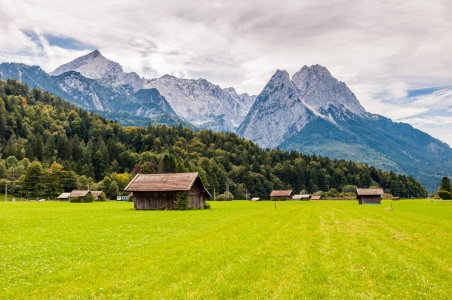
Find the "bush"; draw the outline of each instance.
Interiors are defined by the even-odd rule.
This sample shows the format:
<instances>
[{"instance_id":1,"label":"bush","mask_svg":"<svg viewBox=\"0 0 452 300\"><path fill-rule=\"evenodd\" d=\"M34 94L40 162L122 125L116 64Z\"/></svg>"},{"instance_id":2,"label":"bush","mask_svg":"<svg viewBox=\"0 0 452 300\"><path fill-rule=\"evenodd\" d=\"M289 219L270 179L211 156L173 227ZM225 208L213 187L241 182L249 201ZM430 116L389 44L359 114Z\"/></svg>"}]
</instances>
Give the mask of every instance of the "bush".
<instances>
[{"instance_id":1,"label":"bush","mask_svg":"<svg viewBox=\"0 0 452 300\"><path fill-rule=\"evenodd\" d=\"M70 203L81 203L81 201L79 197L71 197L70 199Z\"/></svg>"},{"instance_id":2,"label":"bush","mask_svg":"<svg viewBox=\"0 0 452 300\"><path fill-rule=\"evenodd\" d=\"M324 196L324 192L322 191L318 191L314 193L314 196L322 196L323 197Z\"/></svg>"},{"instance_id":3,"label":"bush","mask_svg":"<svg viewBox=\"0 0 452 300\"><path fill-rule=\"evenodd\" d=\"M160 207L159 205L158 210L165 210L165 207ZM130 198L130 197L129 196L129 198Z\"/></svg>"},{"instance_id":4,"label":"bush","mask_svg":"<svg viewBox=\"0 0 452 300\"><path fill-rule=\"evenodd\" d=\"M101 201L106 201L106 196L104 192L103 192L99 195L98 200Z\"/></svg>"},{"instance_id":5,"label":"bush","mask_svg":"<svg viewBox=\"0 0 452 300\"><path fill-rule=\"evenodd\" d=\"M188 208L189 200L187 196L185 191L183 192L179 192L178 194L178 198L176 202L177 208L179 210L185 210Z\"/></svg>"},{"instance_id":6,"label":"bush","mask_svg":"<svg viewBox=\"0 0 452 300\"><path fill-rule=\"evenodd\" d=\"M94 197L93 194L89 193L84 197L84 202L87 203L92 203L94 201Z\"/></svg>"},{"instance_id":7,"label":"bush","mask_svg":"<svg viewBox=\"0 0 452 300\"><path fill-rule=\"evenodd\" d=\"M452 193L449 192L444 190L438 190L438 192L437 193L440 198L444 200L452 200Z\"/></svg>"},{"instance_id":8,"label":"bush","mask_svg":"<svg viewBox=\"0 0 452 300\"><path fill-rule=\"evenodd\" d=\"M278 199L277 198L272 196L271 198L270 196L270 200L273 201L278 201Z\"/></svg>"},{"instance_id":9,"label":"bush","mask_svg":"<svg viewBox=\"0 0 452 300\"><path fill-rule=\"evenodd\" d=\"M133 198L129 196L127 199L127 202L133 202Z\"/></svg>"},{"instance_id":10,"label":"bush","mask_svg":"<svg viewBox=\"0 0 452 300\"><path fill-rule=\"evenodd\" d=\"M206 202L204 206L204 209L210 209L211 207L210 203L208 202Z\"/></svg>"},{"instance_id":11,"label":"bush","mask_svg":"<svg viewBox=\"0 0 452 300\"><path fill-rule=\"evenodd\" d=\"M280 196L279 201L286 201L286 198L285 197L281 197Z\"/></svg>"}]
</instances>

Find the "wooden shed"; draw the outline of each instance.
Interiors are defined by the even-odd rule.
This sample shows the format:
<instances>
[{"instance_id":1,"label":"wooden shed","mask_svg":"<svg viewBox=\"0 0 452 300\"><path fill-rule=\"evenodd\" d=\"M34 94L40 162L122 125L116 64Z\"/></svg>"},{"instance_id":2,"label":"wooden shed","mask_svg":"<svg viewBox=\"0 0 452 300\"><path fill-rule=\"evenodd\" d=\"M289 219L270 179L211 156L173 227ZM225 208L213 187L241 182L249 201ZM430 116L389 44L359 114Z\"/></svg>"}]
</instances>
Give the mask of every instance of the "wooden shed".
<instances>
[{"instance_id":1,"label":"wooden shed","mask_svg":"<svg viewBox=\"0 0 452 300\"><path fill-rule=\"evenodd\" d=\"M195 209L204 208L206 198L210 197L209 193L205 188L201 178L198 172L192 173L151 174L137 174L124 190L133 192L133 200L135 209L140 210L155 210L161 208L172 210L177 208L177 203L179 192L185 192L189 200L188 206Z\"/></svg>"},{"instance_id":2,"label":"wooden shed","mask_svg":"<svg viewBox=\"0 0 452 300\"><path fill-rule=\"evenodd\" d=\"M258 201L262 200L258 197L255 197L250 200L252 201Z\"/></svg>"},{"instance_id":3,"label":"wooden shed","mask_svg":"<svg viewBox=\"0 0 452 300\"><path fill-rule=\"evenodd\" d=\"M360 205L380 205L384 193L383 189L357 189L356 194Z\"/></svg>"},{"instance_id":4,"label":"wooden shed","mask_svg":"<svg viewBox=\"0 0 452 300\"><path fill-rule=\"evenodd\" d=\"M60 201L69 201L69 195L72 193L63 193L56 198Z\"/></svg>"},{"instance_id":5,"label":"wooden shed","mask_svg":"<svg viewBox=\"0 0 452 300\"><path fill-rule=\"evenodd\" d=\"M322 200L321 196L314 196L310 199L313 200Z\"/></svg>"},{"instance_id":6,"label":"wooden shed","mask_svg":"<svg viewBox=\"0 0 452 300\"><path fill-rule=\"evenodd\" d=\"M77 197L81 199L79 200L84 203L84 199L87 194L90 193L92 194L95 200L98 200L98 196L103 192L101 191L97 191L79 190L73 190L69 195L68 197L69 199L73 197Z\"/></svg>"},{"instance_id":7,"label":"wooden shed","mask_svg":"<svg viewBox=\"0 0 452 300\"><path fill-rule=\"evenodd\" d=\"M392 200L400 200L400 197L392 197Z\"/></svg>"},{"instance_id":8,"label":"wooden shed","mask_svg":"<svg viewBox=\"0 0 452 300\"><path fill-rule=\"evenodd\" d=\"M279 200L283 199L288 200L292 200L294 195L294 194L292 190L275 190L271 193L270 197L274 197L278 199Z\"/></svg>"},{"instance_id":9,"label":"wooden shed","mask_svg":"<svg viewBox=\"0 0 452 300\"><path fill-rule=\"evenodd\" d=\"M310 199L310 195L294 195L293 198L293 200L298 200L309 201Z\"/></svg>"}]
</instances>

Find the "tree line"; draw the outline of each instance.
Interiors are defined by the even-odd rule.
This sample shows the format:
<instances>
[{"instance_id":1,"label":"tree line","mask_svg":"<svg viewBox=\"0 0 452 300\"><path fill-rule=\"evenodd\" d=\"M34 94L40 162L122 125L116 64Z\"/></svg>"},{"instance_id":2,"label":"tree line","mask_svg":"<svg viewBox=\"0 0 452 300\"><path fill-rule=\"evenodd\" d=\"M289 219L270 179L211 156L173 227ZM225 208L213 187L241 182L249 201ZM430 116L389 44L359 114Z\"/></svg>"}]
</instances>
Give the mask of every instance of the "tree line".
<instances>
[{"instance_id":1,"label":"tree line","mask_svg":"<svg viewBox=\"0 0 452 300\"><path fill-rule=\"evenodd\" d=\"M411 176L384 171L360 163L290 151L263 149L251 141L240 138L235 133L223 133L206 130L195 132L181 126L169 126L124 127L116 122L87 111L37 88L29 89L27 85L12 79L0 82L0 142L2 154L0 164L0 186L8 182L16 193L20 191L30 196L45 195L54 196L62 190L69 191L74 188L86 189L89 184L93 188L111 189L110 195L120 193L135 173L199 172L206 186L212 195L224 195L228 188L235 199L245 199L246 195L268 199L272 190L291 189L296 193L304 192L312 194L321 191L339 196L351 186L360 188L381 187L387 192L400 197L426 197L426 189Z\"/></svg>"}]
</instances>

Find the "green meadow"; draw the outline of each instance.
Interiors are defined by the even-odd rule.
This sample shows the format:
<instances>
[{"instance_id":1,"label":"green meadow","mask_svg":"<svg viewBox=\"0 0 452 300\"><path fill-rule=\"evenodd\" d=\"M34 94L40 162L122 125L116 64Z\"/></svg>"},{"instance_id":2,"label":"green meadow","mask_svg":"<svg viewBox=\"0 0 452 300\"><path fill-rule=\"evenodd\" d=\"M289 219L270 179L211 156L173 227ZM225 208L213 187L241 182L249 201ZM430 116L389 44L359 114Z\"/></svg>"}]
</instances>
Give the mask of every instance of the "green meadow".
<instances>
[{"instance_id":1,"label":"green meadow","mask_svg":"<svg viewBox=\"0 0 452 300\"><path fill-rule=\"evenodd\" d=\"M245 201L211 202L211 210L171 211L135 211L131 202L111 202L84 204L52 202L0 202L0 299L266 299L270 298L287 299L448 299L452 294L452 203L414 200L393 202L393 211L385 210L391 203L385 200L381 206L360 206L349 201L299 202L249 202Z\"/></svg>"}]
</instances>

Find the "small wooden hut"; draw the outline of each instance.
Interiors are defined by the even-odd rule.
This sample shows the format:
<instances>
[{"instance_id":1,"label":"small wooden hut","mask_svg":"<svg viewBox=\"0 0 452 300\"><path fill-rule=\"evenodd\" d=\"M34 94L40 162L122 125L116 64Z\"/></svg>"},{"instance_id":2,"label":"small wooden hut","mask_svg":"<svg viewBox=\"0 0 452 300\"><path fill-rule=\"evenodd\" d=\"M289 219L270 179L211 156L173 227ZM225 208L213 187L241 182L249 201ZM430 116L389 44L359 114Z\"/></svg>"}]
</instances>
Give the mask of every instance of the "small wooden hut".
<instances>
[{"instance_id":1,"label":"small wooden hut","mask_svg":"<svg viewBox=\"0 0 452 300\"><path fill-rule=\"evenodd\" d=\"M72 193L63 193L56 198L60 201L69 201L69 195Z\"/></svg>"},{"instance_id":2,"label":"small wooden hut","mask_svg":"<svg viewBox=\"0 0 452 300\"><path fill-rule=\"evenodd\" d=\"M271 193L270 197L274 197L278 199L279 200L285 199L286 200L292 200L294 195L293 191L291 190L275 190Z\"/></svg>"},{"instance_id":3,"label":"small wooden hut","mask_svg":"<svg viewBox=\"0 0 452 300\"><path fill-rule=\"evenodd\" d=\"M68 195L69 201L72 197L76 197L80 198L80 202L84 202L84 199L87 194L90 193L92 194L95 200L98 200L98 196L103 192L101 191L97 191L79 190L74 190Z\"/></svg>"},{"instance_id":4,"label":"small wooden hut","mask_svg":"<svg viewBox=\"0 0 452 300\"><path fill-rule=\"evenodd\" d=\"M250 200L252 201L258 201L262 200L258 197L255 197Z\"/></svg>"},{"instance_id":5,"label":"small wooden hut","mask_svg":"<svg viewBox=\"0 0 452 300\"><path fill-rule=\"evenodd\" d=\"M357 189L356 194L360 205L380 205L384 193L383 189Z\"/></svg>"},{"instance_id":6,"label":"small wooden hut","mask_svg":"<svg viewBox=\"0 0 452 300\"><path fill-rule=\"evenodd\" d=\"M310 199L313 200L322 200L321 197L322 196L314 196Z\"/></svg>"},{"instance_id":7,"label":"small wooden hut","mask_svg":"<svg viewBox=\"0 0 452 300\"><path fill-rule=\"evenodd\" d=\"M293 200L298 200L309 201L310 199L310 195L294 195L293 198Z\"/></svg>"},{"instance_id":8,"label":"small wooden hut","mask_svg":"<svg viewBox=\"0 0 452 300\"><path fill-rule=\"evenodd\" d=\"M396 200L394 201L400 200L400 197L392 197L392 200Z\"/></svg>"},{"instance_id":9,"label":"small wooden hut","mask_svg":"<svg viewBox=\"0 0 452 300\"><path fill-rule=\"evenodd\" d=\"M195 209L204 208L206 198L210 197L209 193L205 188L201 178L198 172L192 173L181 173L159 174L137 174L124 190L133 192L133 200L135 209L140 210L154 210L162 208L167 209L177 209L177 201L180 192L186 192L189 202L188 206Z\"/></svg>"}]
</instances>

